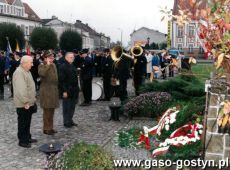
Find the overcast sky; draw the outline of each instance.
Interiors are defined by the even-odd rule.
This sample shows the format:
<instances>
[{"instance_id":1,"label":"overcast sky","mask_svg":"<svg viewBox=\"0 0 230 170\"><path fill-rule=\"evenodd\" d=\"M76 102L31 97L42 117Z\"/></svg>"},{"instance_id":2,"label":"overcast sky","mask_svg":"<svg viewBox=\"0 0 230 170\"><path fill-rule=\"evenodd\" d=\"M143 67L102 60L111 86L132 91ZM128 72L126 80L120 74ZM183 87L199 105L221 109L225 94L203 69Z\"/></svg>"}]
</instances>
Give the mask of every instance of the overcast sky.
<instances>
[{"instance_id":1,"label":"overcast sky","mask_svg":"<svg viewBox=\"0 0 230 170\"><path fill-rule=\"evenodd\" d=\"M76 20L80 20L84 23L88 23L92 28L96 29L96 31L105 33L108 36L110 36L112 41L116 41L121 39L121 29L123 33L123 42L125 46L130 39L130 35L134 29L138 29L143 26L153 29L156 29L164 33L168 32L167 31L167 23L160 21L163 15L159 11L159 7L163 7L168 6L168 8L173 8L173 4L174 0L63 0L21 0L24 2L28 3L31 7L42 19L47 18L51 18L52 14L56 16L63 21L74 23Z\"/></svg>"}]
</instances>

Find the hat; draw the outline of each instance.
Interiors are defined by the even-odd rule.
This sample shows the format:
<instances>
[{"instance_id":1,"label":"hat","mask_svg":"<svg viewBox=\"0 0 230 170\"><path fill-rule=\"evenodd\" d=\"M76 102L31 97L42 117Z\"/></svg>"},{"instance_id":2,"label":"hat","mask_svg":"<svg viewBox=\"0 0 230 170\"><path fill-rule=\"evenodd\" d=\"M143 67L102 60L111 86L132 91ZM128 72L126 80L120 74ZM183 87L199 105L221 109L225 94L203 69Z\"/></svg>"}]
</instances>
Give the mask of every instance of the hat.
<instances>
[{"instance_id":1,"label":"hat","mask_svg":"<svg viewBox=\"0 0 230 170\"><path fill-rule=\"evenodd\" d=\"M22 52L15 51L17 52L14 53L20 57L22 57L23 53L22 55Z\"/></svg>"},{"instance_id":2,"label":"hat","mask_svg":"<svg viewBox=\"0 0 230 170\"><path fill-rule=\"evenodd\" d=\"M83 54L90 52L89 51L89 49L82 49L80 53Z\"/></svg>"},{"instance_id":3,"label":"hat","mask_svg":"<svg viewBox=\"0 0 230 170\"><path fill-rule=\"evenodd\" d=\"M73 53L76 53L76 55L79 51L77 49L73 49Z\"/></svg>"},{"instance_id":4,"label":"hat","mask_svg":"<svg viewBox=\"0 0 230 170\"><path fill-rule=\"evenodd\" d=\"M109 48L105 48L103 51L106 53L110 52L110 49Z\"/></svg>"},{"instance_id":5,"label":"hat","mask_svg":"<svg viewBox=\"0 0 230 170\"><path fill-rule=\"evenodd\" d=\"M44 52L43 56L44 58L49 57L49 56L54 55L52 51L50 50L48 50Z\"/></svg>"}]
</instances>

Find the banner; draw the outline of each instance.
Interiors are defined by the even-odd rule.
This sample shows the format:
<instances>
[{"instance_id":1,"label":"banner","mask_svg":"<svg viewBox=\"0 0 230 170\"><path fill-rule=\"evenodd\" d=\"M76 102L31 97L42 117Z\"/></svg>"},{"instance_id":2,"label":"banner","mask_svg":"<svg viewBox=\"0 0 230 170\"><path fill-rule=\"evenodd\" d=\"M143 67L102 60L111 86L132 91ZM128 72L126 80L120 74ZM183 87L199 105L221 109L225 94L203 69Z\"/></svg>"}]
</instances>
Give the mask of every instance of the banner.
<instances>
[{"instance_id":1,"label":"banner","mask_svg":"<svg viewBox=\"0 0 230 170\"><path fill-rule=\"evenodd\" d=\"M168 49L171 48L171 21L168 21L168 29L167 42L167 47Z\"/></svg>"}]
</instances>

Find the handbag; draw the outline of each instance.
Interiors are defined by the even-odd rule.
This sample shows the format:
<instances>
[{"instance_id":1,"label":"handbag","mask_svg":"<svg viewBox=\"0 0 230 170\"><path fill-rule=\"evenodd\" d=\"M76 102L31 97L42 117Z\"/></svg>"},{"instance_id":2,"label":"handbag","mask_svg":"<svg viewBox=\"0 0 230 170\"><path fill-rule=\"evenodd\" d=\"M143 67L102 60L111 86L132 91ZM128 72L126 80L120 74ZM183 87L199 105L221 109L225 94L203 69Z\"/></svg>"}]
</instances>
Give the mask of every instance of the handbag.
<instances>
[{"instance_id":1,"label":"handbag","mask_svg":"<svg viewBox=\"0 0 230 170\"><path fill-rule=\"evenodd\" d=\"M31 113L36 113L37 111L37 104L35 103L34 105L29 108Z\"/></svg>"}]
</instances>

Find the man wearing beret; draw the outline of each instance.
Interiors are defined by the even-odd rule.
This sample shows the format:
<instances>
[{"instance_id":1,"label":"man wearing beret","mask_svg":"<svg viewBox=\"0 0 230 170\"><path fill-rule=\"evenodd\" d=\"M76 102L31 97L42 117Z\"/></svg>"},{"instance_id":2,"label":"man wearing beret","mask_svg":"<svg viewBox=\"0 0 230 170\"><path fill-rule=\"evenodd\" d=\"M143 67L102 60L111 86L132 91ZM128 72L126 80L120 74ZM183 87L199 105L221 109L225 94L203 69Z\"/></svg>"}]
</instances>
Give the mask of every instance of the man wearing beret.
<instances>
[{"instance_id":1,"label":"man wearing beret","mask_svg":"<svg viewBox=\"0 0 230 170\"><path fill-rule=\"evenodd\" d=\"M111 88L111 79L113 70L112 69L113 65L113 61L110 55L110 49L105 49L104 51L105 55L106 56L102 57L101 66L101 68L103 76L103 85L105 97L104 98L105 101L110 101L111 95L112 95Z\"/></svg>"},{"instance_id":2,"label":"man wearing beret","mask_svg":"<svg viewBox=\"0 0 230 170\"><path fill-rule=\"evenodd\" d=\"M93 69L92 71L93 65L92 59L88 56L88 49L82 49L82 51L80 53L81 60L80 63L81 74L80 72L81 86L83 92L84 100L84 102L80 105L83 106L87 106L91 104L92 92L92 75Z\"/></svg>"}]
</instances>

